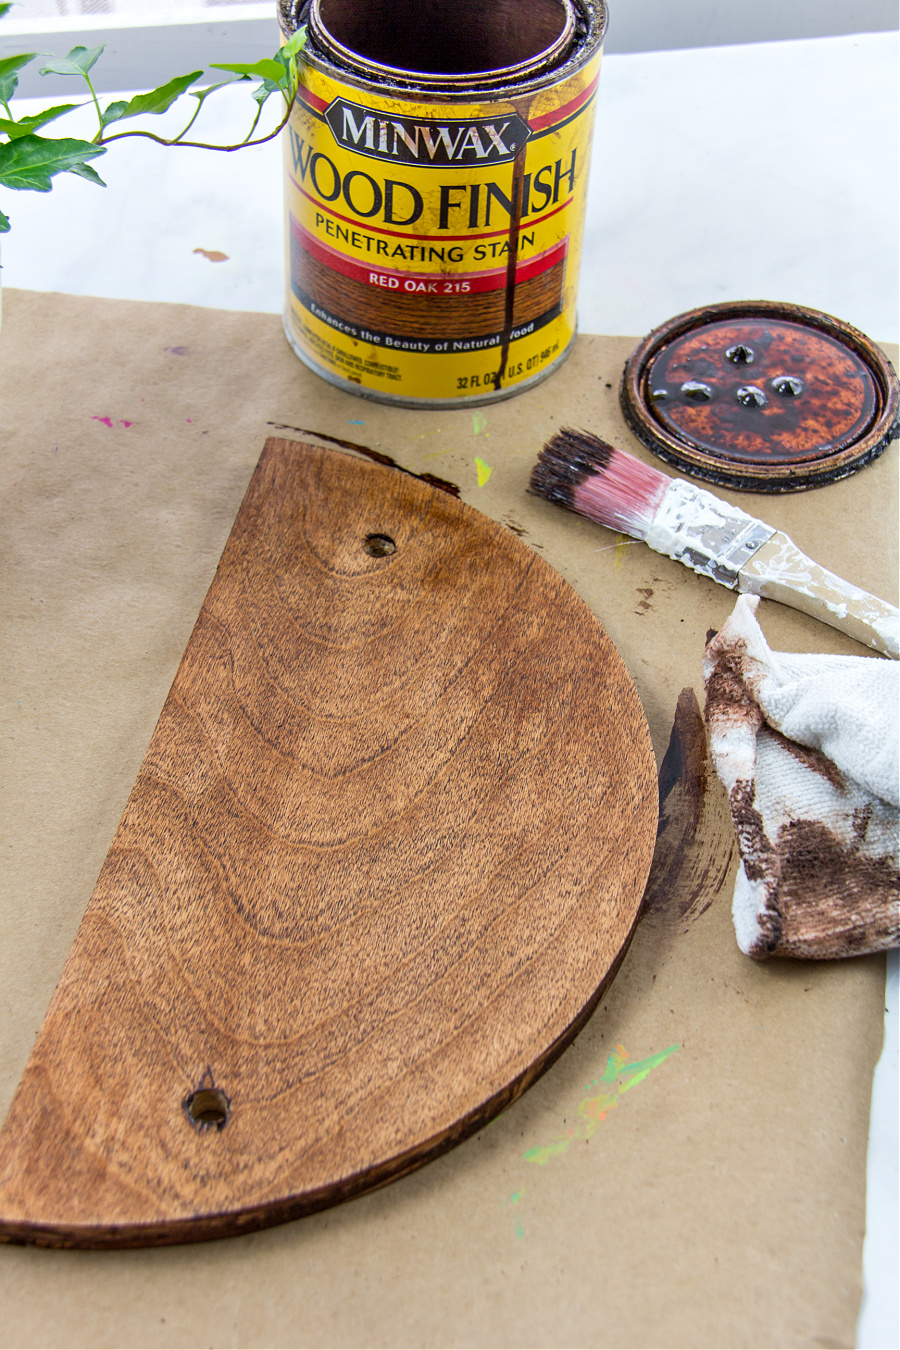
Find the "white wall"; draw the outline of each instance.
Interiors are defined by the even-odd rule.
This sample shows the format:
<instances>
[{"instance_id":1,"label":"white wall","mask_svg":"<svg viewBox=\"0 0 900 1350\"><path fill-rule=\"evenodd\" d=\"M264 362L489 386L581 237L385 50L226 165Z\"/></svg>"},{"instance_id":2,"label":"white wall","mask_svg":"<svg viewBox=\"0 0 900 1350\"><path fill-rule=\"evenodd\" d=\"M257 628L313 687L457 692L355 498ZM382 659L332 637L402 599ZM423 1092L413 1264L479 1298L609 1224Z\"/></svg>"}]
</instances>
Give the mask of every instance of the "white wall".
<instances>
[{"instance_id":1,"label":"white wall","mask_svg":"<svg viewBox=\"0 0 900 1350\"><path fill-rule=\"evenodd\" d=\"M743 0L609 0L610 24L605 52L628 52L722 45L891 30L898 28L898 8L896 0L752 0L752 4Z\"/></svg>"}]
</instances>

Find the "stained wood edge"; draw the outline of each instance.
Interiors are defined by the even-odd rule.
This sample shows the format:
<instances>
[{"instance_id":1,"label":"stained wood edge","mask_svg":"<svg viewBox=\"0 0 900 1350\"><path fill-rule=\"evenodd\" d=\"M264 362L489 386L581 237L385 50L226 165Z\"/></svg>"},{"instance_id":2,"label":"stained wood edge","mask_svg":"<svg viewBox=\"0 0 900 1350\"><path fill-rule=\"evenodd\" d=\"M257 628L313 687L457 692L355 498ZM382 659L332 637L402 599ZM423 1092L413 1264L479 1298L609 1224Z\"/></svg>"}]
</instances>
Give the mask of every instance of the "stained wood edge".
<instances>
[{"instance_id":1,"label":"stained wood edge","mask_svg":"<svg viewBox=\"0 0 900 1350\"><path fill-rule=\"evenodd\" d=\"M66 1227L0 1218L0 1244L72 1250L119 1250L171 1246L236 1237L290 1222L368 1194L421 1168L472 1136L512 1105L550 1069L588 1023L616 975L629 948L643 911L638 905L630 931L617 956L584 1008L541 1058L529 1066L509 1084L449 1130L411 1152L401 1154L383 1164L376 1172L347 1179L340 1188L333 1185L321 1191L288 1198L239 1212L199 1215L188 1220L145 1225L102 1227Z\"/></svg>"}]
</instances>

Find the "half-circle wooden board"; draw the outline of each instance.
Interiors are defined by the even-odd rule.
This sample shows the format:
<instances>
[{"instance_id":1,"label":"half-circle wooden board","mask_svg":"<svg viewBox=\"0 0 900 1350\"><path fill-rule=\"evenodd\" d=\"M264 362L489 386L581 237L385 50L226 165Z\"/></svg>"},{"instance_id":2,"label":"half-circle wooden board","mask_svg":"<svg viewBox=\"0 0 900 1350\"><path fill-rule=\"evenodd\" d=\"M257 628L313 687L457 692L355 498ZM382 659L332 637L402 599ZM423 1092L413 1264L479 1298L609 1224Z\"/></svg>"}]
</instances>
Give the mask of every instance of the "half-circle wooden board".
<instances>
[{"instance_id":1,"label":"half-circle wooden board","mask_svg":"<svg viewBox=\"0 0 900 1350\"><path fill-rule=\"evenodd\" d=\"M283 1221L345 1199L412 1170L476 1129L525 1090L583 1026L626 949L639 909L655 838L658 787L648 731L632 682L605 632L565 582L507 530L416 477L332 451L271 439L258 465L180 666L0 1138L0 1238L61 1246L140 1246L220 1237Z\"/></svg>"}]
</instances>

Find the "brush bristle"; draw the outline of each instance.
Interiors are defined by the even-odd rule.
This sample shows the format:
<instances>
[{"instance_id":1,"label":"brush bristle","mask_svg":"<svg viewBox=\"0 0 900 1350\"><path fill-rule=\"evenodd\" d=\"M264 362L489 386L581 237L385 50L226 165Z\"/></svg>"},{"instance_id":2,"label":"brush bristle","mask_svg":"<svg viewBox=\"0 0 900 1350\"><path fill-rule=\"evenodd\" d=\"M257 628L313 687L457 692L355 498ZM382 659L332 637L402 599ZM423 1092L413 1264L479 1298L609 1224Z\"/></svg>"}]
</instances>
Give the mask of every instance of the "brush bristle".
<instances>
[{"instance_id":1,"label":"brush bristle","mask_svg":"<svg viewBox=\"0 0 900 1350\"><path fill-rule=\"evenodd\" d=\"M608 527L641 539L645 538L661 501L672 481L667 475L588 433L563 427L544 447L532 472L530 486L533 492Z\"/></svg>"}]
</instances>

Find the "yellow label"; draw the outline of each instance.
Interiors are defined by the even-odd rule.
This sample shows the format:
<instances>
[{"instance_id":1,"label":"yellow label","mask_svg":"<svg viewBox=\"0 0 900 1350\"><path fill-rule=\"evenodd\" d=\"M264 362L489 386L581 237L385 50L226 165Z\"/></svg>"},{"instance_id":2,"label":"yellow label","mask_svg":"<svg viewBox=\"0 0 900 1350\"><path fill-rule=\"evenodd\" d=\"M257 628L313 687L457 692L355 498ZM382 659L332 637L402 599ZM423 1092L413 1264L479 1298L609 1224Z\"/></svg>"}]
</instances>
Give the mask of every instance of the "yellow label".
<instances>
[{"instance_id":1,"label":"yellow label","mask_svg":"<svg viewBox=\"0 0 900 1350\"><path fill-rule=\"evenodd\" d=\"M596 91L600 53L568 80L520 99L474 104L424 102L385 96L335 81L312 66L301 67L301 90L285 134L288 277L287 326L298 352L328 377L392 400L479 401L500 397L547 371L565 352L575 333L575 310Z\"/></svg>"}]
</instances>

